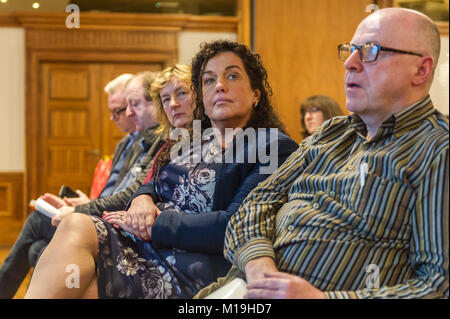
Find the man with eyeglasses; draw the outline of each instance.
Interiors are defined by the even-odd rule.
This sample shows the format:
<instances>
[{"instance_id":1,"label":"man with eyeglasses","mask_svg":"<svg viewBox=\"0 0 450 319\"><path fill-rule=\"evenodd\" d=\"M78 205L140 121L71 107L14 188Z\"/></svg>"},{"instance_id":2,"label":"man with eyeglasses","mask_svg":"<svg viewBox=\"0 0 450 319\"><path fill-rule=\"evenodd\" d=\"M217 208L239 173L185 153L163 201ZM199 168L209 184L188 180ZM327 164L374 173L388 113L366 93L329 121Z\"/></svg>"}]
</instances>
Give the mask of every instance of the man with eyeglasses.
<instances>
[{"instance_id":1,"label":"man with eyeglasses","mask_svg":"<svg viewBox=\"0 0 450 319\"><path fill-rule=\"evenodd\" d=\"M40 254L50 241L56 231L56 227L63 218L74 211L83 212L105 208L111 208L124 203L139 186L149 169L152 159L156 152L163 144L159 134L155 134L158 124L151 111L153 105L151 99L145 99L144 89L149 90L151 84L156 77L156 73L150 72L145 72L136 75L123 74L108 83L104 88L108 96L108 108L111 113L110 117L122 131L128 133L116 146L110 174L105 186L97 199L91 200L81 191L76 191L80 196L76 198L67 198L63 200L47 192L41 197L59 209L60 213L51 220L46 216L36 212L29 215L19 236L0 269L0 298L12 298L31 267L35 265ZM148 112L141 112L135 116L127 115L127 89L131 83L138 83L136 87L141 89L142 105Z\"/></svg>"},{"instance_id":2,"label":"man with eyeglasses","mask_svg":"<svg viewBox=\"0 0 450 319\"><path fill-rule=\"evenodd\" d=\"M123 105L115 110L115 114L111 115L112 118L117 118L117 112L120 111L121 115L133 120L138 134L132 143L126 157L122 156L112 168L109 179L101 193L99 198L86 203L72 203L70 199L64 199L69 205L59 204L60 200L54 197L42 197L58 207L60 213L52 218L52 224L57 227L62 219L73 212L102 215L103 211L116 210L124 210L129 198L140 185L151 166L152 160L156 153L164 142L160 134L156 133L159 125L155 117L153 102L149 92L152 82L155 80L157 73L146 71L137 74L127 81L123 89L123 93L126 103L126 111L121 110Z\"/></svg>"},{"instance_id":3,"label":"man with eyeglasses","mask_svg":"<svg viewBox=\"0 0 450 319\"><path fill-rule=\"evenodd\" d=\"M352 115L332 118L302 142L299 148L274 174L252 191L228 224L225 241L225 257L235 265L225 277L201 291L197 297L202 298L236 277L247 279L247 298L449 298L449 244L448 225L449 177L448 122L442 114L433 107L429 92L440 49L439 31L428 17L415 11L398 8L389 8L376 11L360 23L350 44L339 45L338 50L340 59L345 62L345 79L346 105Z\"/></svg>"}]
</instances>

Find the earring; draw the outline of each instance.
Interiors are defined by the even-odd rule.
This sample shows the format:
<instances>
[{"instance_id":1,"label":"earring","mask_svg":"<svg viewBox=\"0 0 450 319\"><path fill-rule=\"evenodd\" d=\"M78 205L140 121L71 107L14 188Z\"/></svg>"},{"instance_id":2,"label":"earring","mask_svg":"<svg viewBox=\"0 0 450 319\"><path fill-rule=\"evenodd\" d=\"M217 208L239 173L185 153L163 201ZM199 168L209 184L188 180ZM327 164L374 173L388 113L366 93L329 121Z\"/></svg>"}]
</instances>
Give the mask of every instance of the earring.
<instances>
[{"instance_id":1,"label":"earring","mask_svg":"<svg viewBox=\"0 0 450 319\"><path fill-rule=\"evenodd\" d=\"M259 102L254 102L256 103L253 105L255 109L257 107Z\"/></svg>"}]
</instances>

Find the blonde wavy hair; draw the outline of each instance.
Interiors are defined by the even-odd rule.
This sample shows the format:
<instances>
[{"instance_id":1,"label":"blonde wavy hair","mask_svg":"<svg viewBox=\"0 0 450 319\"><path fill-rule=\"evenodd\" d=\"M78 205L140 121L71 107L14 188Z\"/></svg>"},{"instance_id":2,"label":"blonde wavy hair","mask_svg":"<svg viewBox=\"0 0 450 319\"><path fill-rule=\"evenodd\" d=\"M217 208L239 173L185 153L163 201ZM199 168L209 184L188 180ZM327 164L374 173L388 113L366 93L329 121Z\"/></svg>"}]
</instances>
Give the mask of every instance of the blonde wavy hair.
<instances>
[{"instance_id":1,"label":"blonde wavy hair","mask_svg":"<svg viewBox=\"0 0 450 319\"><path fill-rule=\"evenodd\" d=\"M154 106L156 120L159 122L159 127L156 132L157 133L161 134L164 138L168 138L172 126L170 123L164 110L163 104L160 97L160 92L174 77L184 82L189 90L191 90L191 67L187 65L175 64L175 65L167 68L161 71L153 82L150 89L150 94L152 98ZM195 101L193 98L193 103Z\"/></svg>"}]
</instances>

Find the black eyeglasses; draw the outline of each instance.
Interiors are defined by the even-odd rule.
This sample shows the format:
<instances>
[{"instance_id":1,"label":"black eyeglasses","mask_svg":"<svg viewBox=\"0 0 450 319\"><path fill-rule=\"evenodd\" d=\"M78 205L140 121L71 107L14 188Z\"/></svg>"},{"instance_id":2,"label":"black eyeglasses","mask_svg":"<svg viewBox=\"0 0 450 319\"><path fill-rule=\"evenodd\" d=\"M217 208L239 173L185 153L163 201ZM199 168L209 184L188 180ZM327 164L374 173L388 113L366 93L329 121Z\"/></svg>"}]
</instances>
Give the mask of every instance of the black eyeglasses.
<instances>
[{"instance_id":1,"label":"black eyeglasses","mask_svg":"<svg viewBox=\"0 0 450 319\"><path fill-rule=\"evenodd\" d=\"M126 112L127 107L126 105L125 107L111 111L111 114L114 119L117 119L125 110Z\"/></svg>"},{"instance_id":2,"label":"black eyeglasses","mask_svg":"<svg viewBox=\"0 0 450 319\"><path fill-rule=\"evenodd\" d=\"M368 62L374 62L377 58L380 51L386 51L403 54L415 55L423 58L422 54L410 51L407 51L381 46L375 43L369 42L371 43L367 43L360 45L354 45L349 43L339 44L338 49L339 61L346 61L351 54L356 50L358 50L359 56L361 61L365 63Z\"/></svg>"}]
</instances>

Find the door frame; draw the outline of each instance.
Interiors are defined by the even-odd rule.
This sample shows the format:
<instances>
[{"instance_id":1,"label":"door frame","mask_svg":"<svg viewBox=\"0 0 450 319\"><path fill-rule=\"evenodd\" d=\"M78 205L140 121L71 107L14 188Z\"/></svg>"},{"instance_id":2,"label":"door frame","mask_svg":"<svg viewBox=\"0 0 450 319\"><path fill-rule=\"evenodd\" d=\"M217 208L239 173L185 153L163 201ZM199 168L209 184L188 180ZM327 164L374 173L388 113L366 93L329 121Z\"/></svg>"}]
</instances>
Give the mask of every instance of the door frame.
<instances>
[{"instance_id":1,"label":"door frame","mask_svg":"<svg viewBox=\"0 0 450 319\"><path fill-rule=\"evenodd\" d=\"M177 62L178 48L176 37L176 32L164 32L159 37L164 39L159 47L154 47L155 31L147 31L149 40L153 40L152 48L137 48L133 45L129 49L124 43L120 50L112 51L106 51L101 42L97 45L93 45L92 39L85 45L78 43L74 46L72 40L76 34L64 31L68 35L59 39L69 44L69 48L62 50L64 43L57 43L54 49L48 47L48 43L42 43L42 49L38 40L40 30L26 31L26 44L25 109L25 160L26 164L24 178L24 207L24 221L32 209L27 205L31 199L35 199L46 191L39 189L41 175L40 168L44 159L39 158L41 143L40 133L42 129L40 125L41 93L42 86L40 82L41 63L71 63L75 62L92 63L138 63L161 64L165 67ZM110 31L113 38L114 38L114 31ZM118 36L116 42L121 41ZM113 45L121 45L118 43L113 43ZM32 36L37 36L34 40Z\"/></svg>"}]
</instances>

